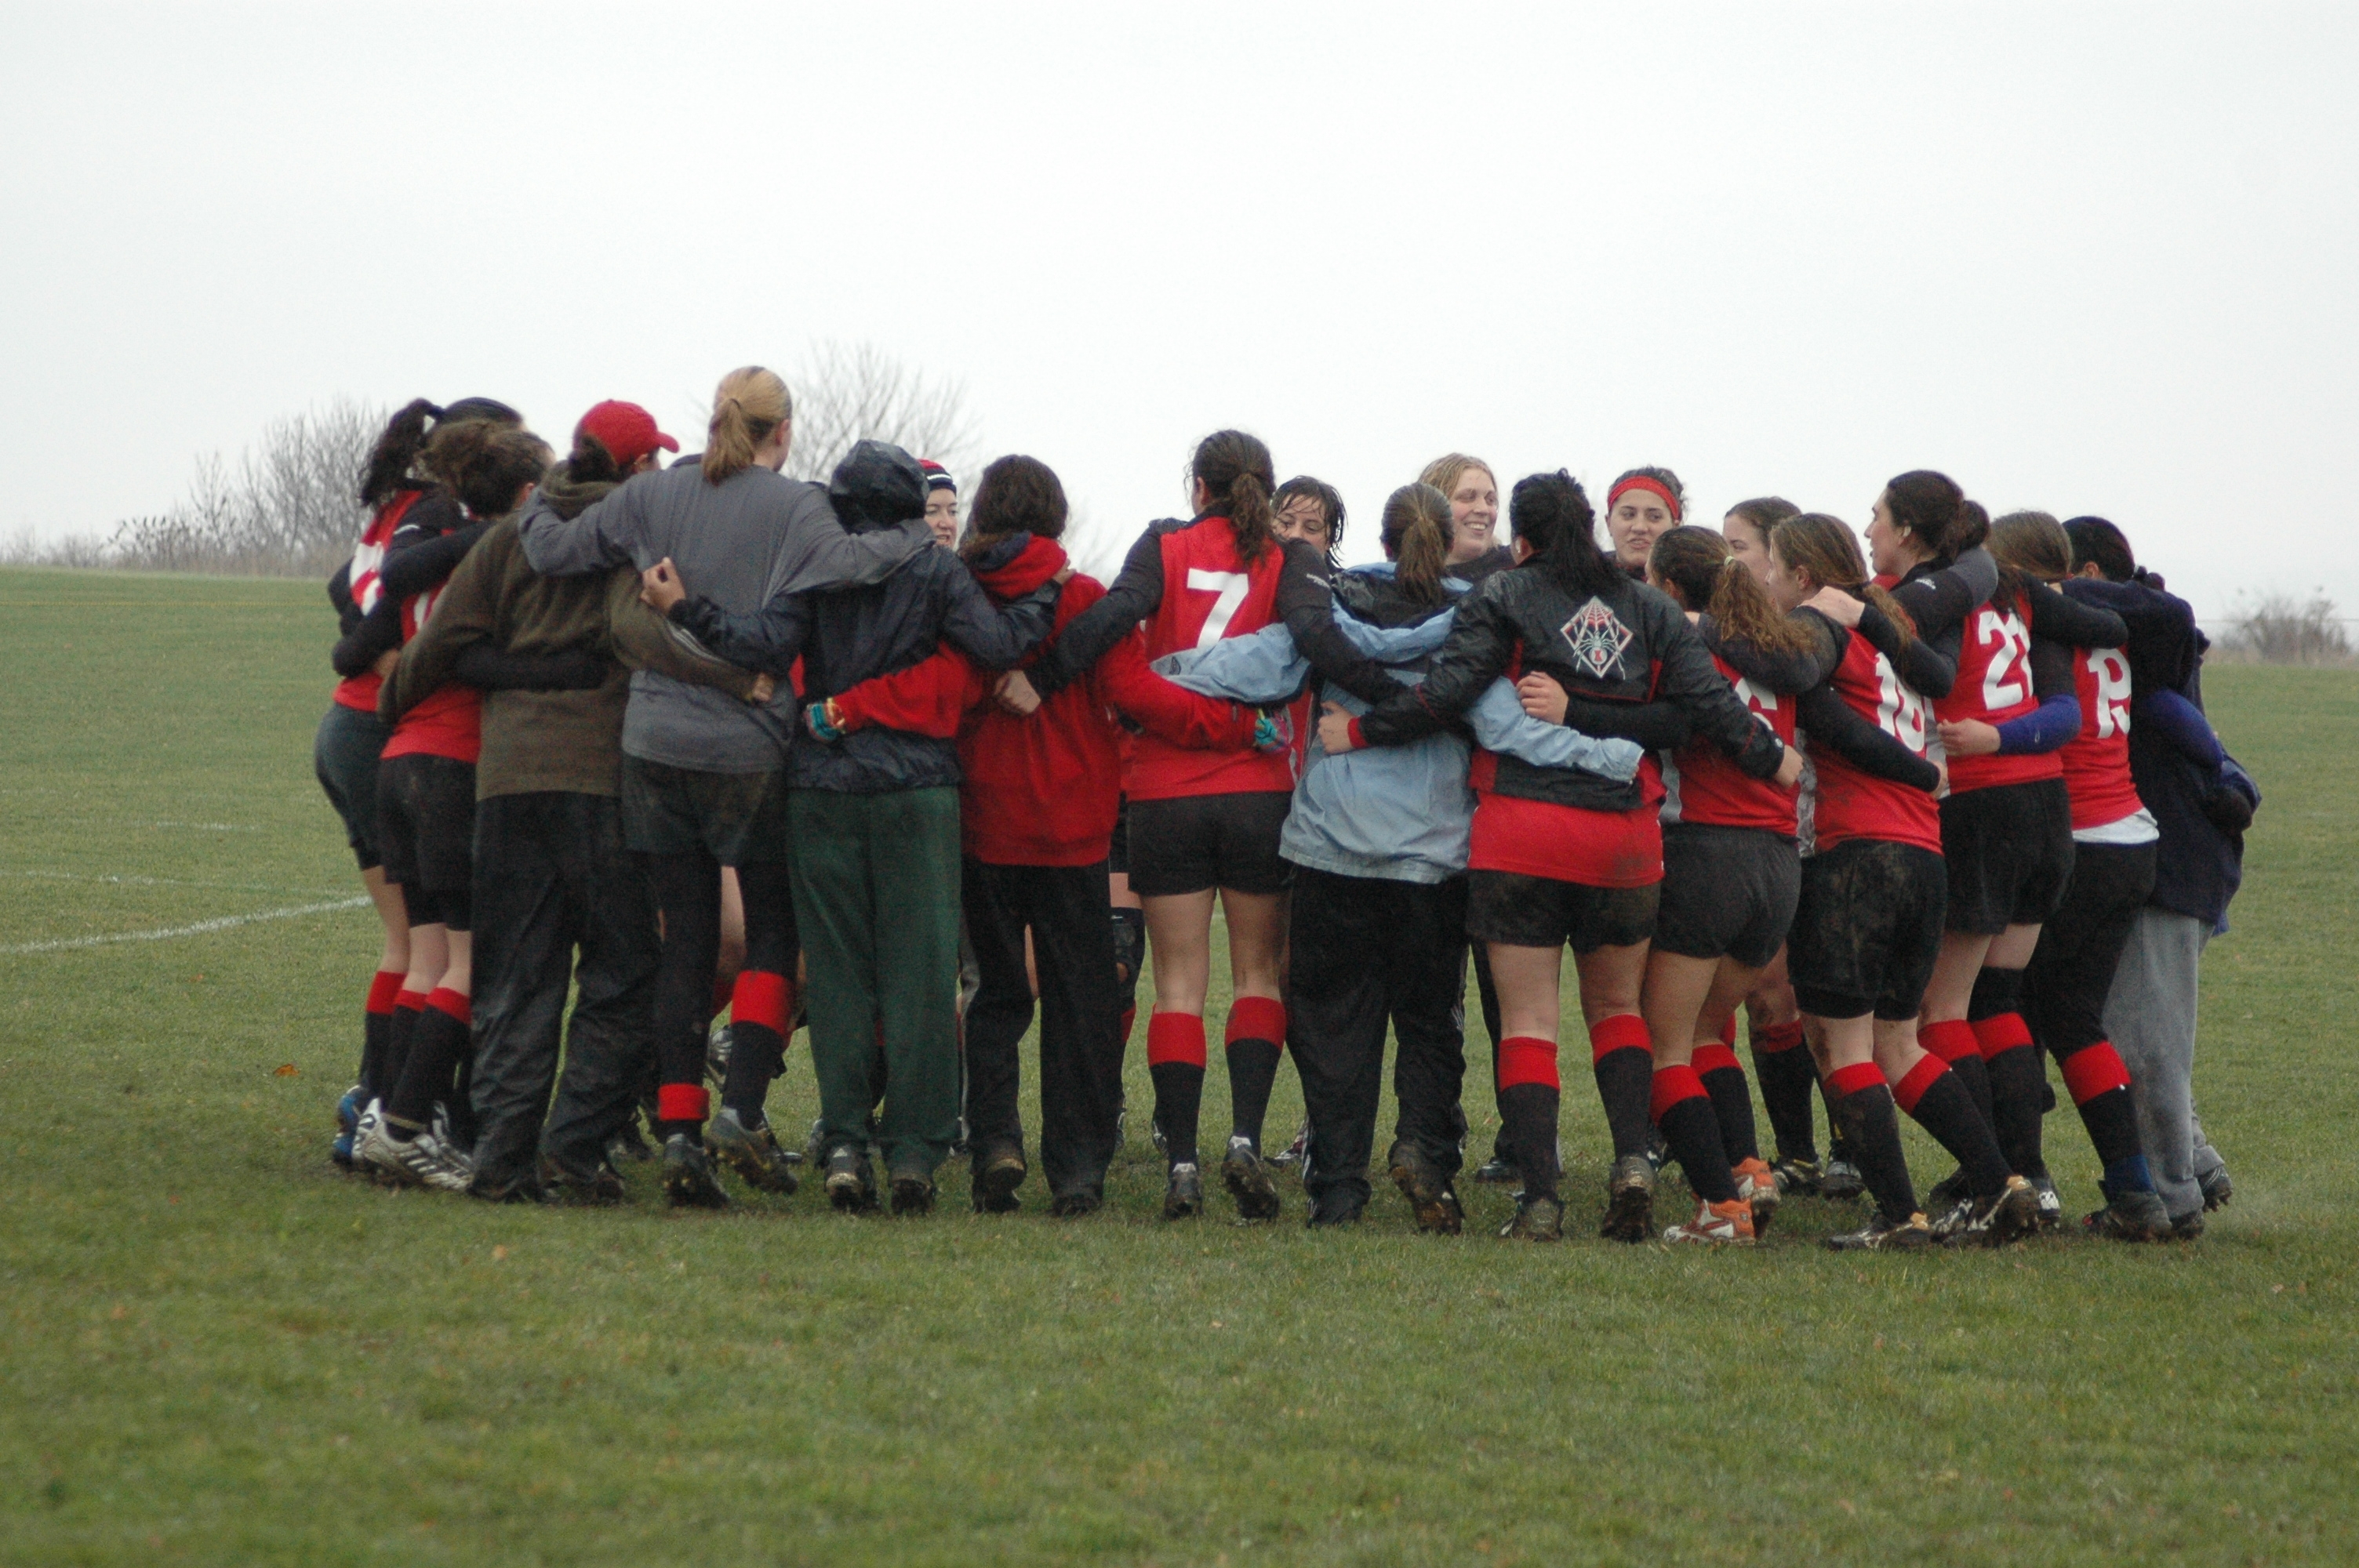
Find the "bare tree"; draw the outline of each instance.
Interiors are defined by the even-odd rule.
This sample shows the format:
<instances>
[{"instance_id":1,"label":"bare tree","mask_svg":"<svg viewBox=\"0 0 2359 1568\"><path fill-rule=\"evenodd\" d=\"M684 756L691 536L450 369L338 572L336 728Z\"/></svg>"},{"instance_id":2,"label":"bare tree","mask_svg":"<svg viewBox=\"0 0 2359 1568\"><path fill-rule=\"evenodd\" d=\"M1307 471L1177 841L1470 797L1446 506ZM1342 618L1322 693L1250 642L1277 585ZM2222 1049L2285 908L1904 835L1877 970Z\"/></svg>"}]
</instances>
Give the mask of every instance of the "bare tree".
<instances>
[{"instance_id":1,"label":"bare tree","mask_svg":"<svg viewBox=\"0 0 2359 1568\"><path fill-rule=\"evenodd\" d=\"M788 459L789 474L822 483L856 440L883 439L956 470L972 457L977 438L962 384L930 379L871 342L847 343L824 340L813 342L787 377L794 402L793 441Z\"/></svg>"},{"instance_id":2,"label":"bare tree","mask_svg":"<svg viewBox=\"0 0 2359 1568\"><path fill-rule=\"evenodd\" d=\"M2280 592L2267 593L2237 618L2222 641L2228 652L2270 664L2337 665L2352 662L2353 649L2344 621L2337 616L2335 604L2320 589L2314 589L2308 602L2298 602L2292 596Z\"/></svg>"}]
</instances>

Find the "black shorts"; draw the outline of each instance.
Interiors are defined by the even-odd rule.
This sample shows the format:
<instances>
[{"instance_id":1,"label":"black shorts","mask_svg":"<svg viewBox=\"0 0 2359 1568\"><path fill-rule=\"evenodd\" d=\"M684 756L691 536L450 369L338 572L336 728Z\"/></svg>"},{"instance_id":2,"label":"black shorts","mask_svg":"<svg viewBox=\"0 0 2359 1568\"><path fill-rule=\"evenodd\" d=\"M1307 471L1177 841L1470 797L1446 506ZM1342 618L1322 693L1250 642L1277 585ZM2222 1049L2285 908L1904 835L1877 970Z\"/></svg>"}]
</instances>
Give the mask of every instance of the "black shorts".
<instances>
[{"instance_id":1,"label":"black shorts","mask_svg":"<svg viewBox=\"0 0 2359 1568\"><path fill-rule=\"evenodd\" d=\"M1118 798L1117 817L1110 840L1108 868L1110 874L1129 875L1128 838L1129 835L1129 804L1126 795Z\"/></svg>"},{"instance_id":2,"label":"black shorts","mask_svg":"<svg viewBox=\"0 0 2359 1568\"><path fill-rule=\"evenodd\" d=\"M1854 839L1822 850L1802 863L1799 901L1788 945L1789 977L1800 1011L1823 1019L1852 1019L1869 1014L1892 1022L1916 1017L1940 947L1947 883L1942 857L1921 848L1885 840Z\"/></svg>"},{"instance_id":3,"label":"black shorts","mask_svg":"<svg viewBox=\"0 0 2359 1568\"><path fill-rule=\"evenodd\" d=\"M2012 925L2043 925L2059 908L2071 876L2074 856L2069 795L2061 778L1986 787L1947 796L1940 803L1940 824L1948 881L1947 929L1965 935L1996 935Z\"/></svg>"},{"instance_id":4,"label":"black shorts","mask_svg":"<svg viewBox=\"0 0 2359 1568\"><path fill-rule=\"evenodd\" d=\"M386 880L400 885L412 925L440 924L462 932L471 928L476 772L474 764L421 752L384 759L378 771L379 838Z\"/></svg>"},{"instance_id":5,"label":"black shorts","mask_svg":"<svg viewBox=\"0 0 2359 1568\"><path fill-rule=\"evenodd\" d=\"M680 768L625 754L622 761L619 792L625 842L633 851L671 855L708 852L723 866L788 862L790 840L784 773L731 773Z\"/></svg>"},{"instance_id":6,"label":"black shorts","mask_svg":"<svg viewBox=\"0 0 2359 1568\"><path fill-rule=\"evenodd\" d=\"M1798 903L1801 864L1794 840L1767 830L1699 824L1669 824L1662 829L1665 872L1654 939L1655 949L1694 958L1729 957L1748 968L1766 967L1786 939Z\"/></svg>"},{"instance_id":7,"label":"black shorts","mask_svg":"<svg viewBox=\"0 0 2359 1568\"><path fill-rule=\"evenodd\" d=\"M348 842L364 871L382 864L377 819L376 785L380 757L393 730L372 710L361 710L334 702L321 720L315 738L315 773L329 799L344 822Z\"/></svg>"},{"instance_id":8,"label":"black shorts","mask_svg":"<svg viewBox=\"0 0 2359 1568\"><path fill-rule=\"evenodd\" d=\"M1605 946L1625 946L1647 941L1655 934L1660 883L1631 888L1605 888L1512 872L1477 870L1470 871L1466 933L1477 942L1554 949L1569 943L1576 954L1585 955Z\"/></svg>"},{"instance_id":9,"label":"black shorts","mask_svg":"<svg viewBox=\"0 0 2359 1568\"><path fill-rule=\"evenodd\" d=\"M1276 894L1289 887L1292 869L1278 854L1280 836L1291 806L1291 793L1280 791L1214 795L1127 802L1129 876L1132 892L1143 897L1180 895L1219 888L1247 894Z\"/></svg>"}]
</instances>

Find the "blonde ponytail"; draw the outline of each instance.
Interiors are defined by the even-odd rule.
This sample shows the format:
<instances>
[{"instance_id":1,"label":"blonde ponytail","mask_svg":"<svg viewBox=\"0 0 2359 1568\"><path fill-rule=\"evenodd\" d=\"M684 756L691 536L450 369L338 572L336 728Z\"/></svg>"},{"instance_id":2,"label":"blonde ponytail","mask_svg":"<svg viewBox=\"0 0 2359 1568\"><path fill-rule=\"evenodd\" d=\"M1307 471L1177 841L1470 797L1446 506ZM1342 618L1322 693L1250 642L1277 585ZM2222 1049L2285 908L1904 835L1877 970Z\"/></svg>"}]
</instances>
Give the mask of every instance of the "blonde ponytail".
<instances>
[{"instance_id":1,"label":"blonde ponytail","mask_svg":"<svg viewBox=\"0 0 2359 1568\"><path fill-rule=\"evenodd\" d=\"M716 486L753 464L756 450L791 417L791 400L784 382L774 373L760 366L748 366L728 373L718 384L701 468L702 477Z\"/></svg>"}]
</instances>

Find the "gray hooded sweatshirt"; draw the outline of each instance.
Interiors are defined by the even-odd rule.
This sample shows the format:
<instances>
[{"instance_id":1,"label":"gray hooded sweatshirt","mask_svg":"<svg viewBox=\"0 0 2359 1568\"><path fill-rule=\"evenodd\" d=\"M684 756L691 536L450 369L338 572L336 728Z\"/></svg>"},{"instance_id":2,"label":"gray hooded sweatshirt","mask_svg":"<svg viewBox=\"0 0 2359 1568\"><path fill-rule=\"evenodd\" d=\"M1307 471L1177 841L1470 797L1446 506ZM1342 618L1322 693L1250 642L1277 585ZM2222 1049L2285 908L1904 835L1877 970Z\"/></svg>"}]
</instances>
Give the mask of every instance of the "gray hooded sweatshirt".
<instances>
[{"instance_id":1,"label":"gray hooded sweatshirt","mask_svg":"<svg viewBox=\"0 0 2359 1568\"><path fill-rule=\"evenodd\" d=\"M640 475L569 520L535 495L520 522L525 555L536 572L555 577L605 570L627 561L644 569L669 556L687 589L732 613L749 614L783 594L876 583L933 541L922 519L854 536L842 528L822 489L755 465L712 486L692 461ZM755 706L721 691L641 669L633 675L621 740L625 754L672 766L724 773L765 773L781 768L798 719L794 692L783 682L770 705Z\"/></svg>"}]
</instances>

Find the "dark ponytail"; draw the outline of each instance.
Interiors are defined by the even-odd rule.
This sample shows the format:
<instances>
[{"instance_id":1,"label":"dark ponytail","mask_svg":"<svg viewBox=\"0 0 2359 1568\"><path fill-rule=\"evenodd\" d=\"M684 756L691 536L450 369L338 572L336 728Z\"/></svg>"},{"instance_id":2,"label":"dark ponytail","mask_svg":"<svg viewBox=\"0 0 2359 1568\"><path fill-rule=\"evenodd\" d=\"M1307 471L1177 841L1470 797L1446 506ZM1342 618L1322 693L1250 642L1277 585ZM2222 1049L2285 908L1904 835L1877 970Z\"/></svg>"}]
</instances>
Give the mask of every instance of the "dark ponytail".
<instances>
[{"instance_id":1,"label":"dark ponytail","mask_svg":"<svg viewBox=\"0 0 2359 1568\"><path fill-rule=\"evenodd\" d=\"M1531 554L1524 566L1538 569L1568 597L1579 601L1591 596L1610 593L1615 585L1629 580L1595 542L1595 514L1582 486L1565 470L1533 475L1518 481L1512 493L1509 512L1512 536L1526 540Z\"/></svg>"},{"instance_id":2,"label":"dark ponytail","mask_svg":"<svg viewBox=\"0 0 2359 1568\"><path fill-rule=\"evenodd\" d=\"M376 508L414 481L413 469L423 448L430 423L442 417L442 410L429 400L420 397L408 403L393 416L370 451L360 474L358 497L364 506Z\"/></svg>"},{"instance_id":3,"label":"dark ponytail","mask_svg":"<svg viewBox=\"0 0 2359 1568\"><path fill-rule=\"evenodd\" d=\"M2150 574L2137 565L2126 536L2119 527L2103 517L2085 515L2068 520L2061 525L2070 542L2073 567L2094 564L2108 581L2151 583Z\"/></svg>"},{"instance_id":4,"label":"dark ponytail","mask_svg":"<svg viewBox=\"0 0 2359 1568\"><path fill-rule=\"evenodd\" d=\"M1452 514L1449 499L1431 484L1415 483L1397 488L1386 500L1380 520L1381 544L1387 557L1396 562L1395 582L1413 601L1428 604L1442 602L1448 596L1441 584L1452 535Z\"/></svg>"},{"instance_id":5,"label":"dark ponytail","mask_svg":"<svg viewBox=\"0 0 2359 1568\"><path fill-rule=\"evenodd\" d=\"M1934 470L1910 470L1887 481L1884 498L1896 526L1907 529L1930 557L1946 560L1978 543L1987 528L1987 514L1977 504L1968 502L1960 485L1944 474Z\"/></svg>"},{"instance_id":6,"label":"dark ponytail","mask_svg":"<svg viewBox=\"0 0 2359 1568\"><path fill-rule=\"evenodd\" d=\"M1255 436L1233 429L1215 432L1201 440L1191 462L1192 477L1205 485L1207 514L1228 518L1239 557L1247 567L1256 563L1274 540L1272 496L1276 487L1273 460L1266 445Z\"/></svg>"},{"instance_id":7,"label":"dark ponytail","mask_svg":"<svg viewBox=\"0 0 2359 1568\"><path fill-rule=\"evenodd\" d=\"M540 481L553 456L545 441L518 427L481 419L441 422L427 443L423 458L427 470L459 499L472 517L484 521L503 516L514 509L524 488Z\"/></svg>"},{"instance_id":8,"label":"dark ponytail","mask_svg":"<svg viewBox=\"0 0 2359 1568\"><path fill-rule=\"evenodd\" d=\"M1720 534L1701 526L1684 525L1668 531L1656 540L1649 557L1649 577L1684 609L1711 614L1723 638L1745 642L1766 653L1806 653L1815 642L1809 630L1782 613Z\"/></svg>"}]
</instances>

